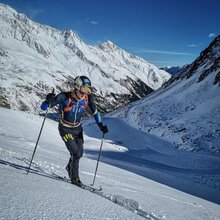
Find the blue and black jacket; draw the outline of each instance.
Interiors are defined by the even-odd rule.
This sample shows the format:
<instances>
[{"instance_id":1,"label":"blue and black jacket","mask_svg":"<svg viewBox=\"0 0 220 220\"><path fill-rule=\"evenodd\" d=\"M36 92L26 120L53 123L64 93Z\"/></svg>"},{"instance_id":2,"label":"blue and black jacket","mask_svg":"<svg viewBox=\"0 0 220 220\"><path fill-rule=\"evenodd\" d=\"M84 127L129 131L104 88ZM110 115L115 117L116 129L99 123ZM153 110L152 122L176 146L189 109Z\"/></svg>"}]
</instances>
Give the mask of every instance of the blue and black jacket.
<instances>
[{"instance_id":1,"label":"blue and black jacket","mask_svg":"<svg viewBox=\"0 0 220 220\"><path fill-rule=\"evenodd\" d=\"M72 127L76 127L80 125L81 123L82 118L83 114L84 113L87 106L89 106L92 112L97 124L101 123L101 118L100 114L97 109L96 105L93 98L91 94L85 95L82 99L78 99L75 94L74 92L63 92L54 97L50 103L50 108L55 107L53 106L59 105L59 109L61 112L61 119L60 123L64 125Z\"/></svg>"}]
</instances>

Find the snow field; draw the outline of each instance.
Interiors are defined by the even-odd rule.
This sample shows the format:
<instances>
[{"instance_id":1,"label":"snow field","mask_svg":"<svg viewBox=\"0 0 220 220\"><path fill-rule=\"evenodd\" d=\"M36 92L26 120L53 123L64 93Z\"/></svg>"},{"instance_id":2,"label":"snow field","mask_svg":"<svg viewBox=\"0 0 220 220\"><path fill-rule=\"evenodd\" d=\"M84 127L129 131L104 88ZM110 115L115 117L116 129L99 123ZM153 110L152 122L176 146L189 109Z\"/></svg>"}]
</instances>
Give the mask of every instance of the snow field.
<instances>
[{"instance_id":1,"label":"snow field","mask_svg":"<svg viewBox=\"0 0 220 220\"><path fill-rule=\"evenodd\" d=\"M183 171L181 176L182 169L167 168L164 161L159 166L157 161L165 151L164 147L168 149L166 155L175 153L169 145L162 147L167 143L152 136L148 136L145 140L150 149L141 144L138 138L135 143L132 137L123 139L123 131L132 129L123 122L110 118L103 118L104 122L108 125L112 132L106 135L104 146L95 185L102 185L103 190L98 194L79 189L69 184L53 178L53 173L62 176L66 176L65 166L68 160L68 153L57 131L57 123L47 119L32 166L33 171L26 175L26 171L42 121L42 117L11 110L0 109L0 117L1 123L0 138L1 202L0 219L144 219L220 219L219 205L208 200L218 200L217 194L219 190L209 187L203 184L193 183ZM85 153L80 162L80 174L83 181L88 184L92 183L100 142L98 130L93 122L87 121L85 125ZM182 185L189 188L204 190L203 195L200 191L200 196L207 195L208 201L180 190ZM139 143L141 156L129 154L129 151L138 153L137 143ZM169 187L169 182L175 182L176 187ZM216 167L216 164L207 168L208 172ZM131 130L136 137L139 131ZM192 176L195 170L188 170ZM153 142L157 151L153 151ZM12 127L10 121L15 122ZM173 165L171 160L168 164ZM144 135L140 132L140 137ZM192 155L192 159L197 157ZM212 160L212 156L207 160ZM153 180L157 177L157 181Z\"/></svg>"}]
</instances>

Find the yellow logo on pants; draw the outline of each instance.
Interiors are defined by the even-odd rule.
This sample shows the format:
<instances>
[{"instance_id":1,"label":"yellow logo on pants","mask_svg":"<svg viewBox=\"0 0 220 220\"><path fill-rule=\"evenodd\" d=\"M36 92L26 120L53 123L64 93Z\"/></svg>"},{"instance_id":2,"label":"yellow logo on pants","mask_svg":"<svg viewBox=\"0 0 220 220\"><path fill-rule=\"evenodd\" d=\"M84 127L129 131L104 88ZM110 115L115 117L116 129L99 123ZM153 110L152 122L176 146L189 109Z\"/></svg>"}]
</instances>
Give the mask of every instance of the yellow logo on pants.
<instances>
[{"instance_id":1,"label":"yellow logo on pants","mask_svg":"<svg viewBox=\"0 0 220 220\"><path fill-rule=\"evenodd\" d=\"M67 141L72 140L74 139L72 135L73 134L66 134L63 138L65 142L69 142Z\"/></svg>"}]
</instances>

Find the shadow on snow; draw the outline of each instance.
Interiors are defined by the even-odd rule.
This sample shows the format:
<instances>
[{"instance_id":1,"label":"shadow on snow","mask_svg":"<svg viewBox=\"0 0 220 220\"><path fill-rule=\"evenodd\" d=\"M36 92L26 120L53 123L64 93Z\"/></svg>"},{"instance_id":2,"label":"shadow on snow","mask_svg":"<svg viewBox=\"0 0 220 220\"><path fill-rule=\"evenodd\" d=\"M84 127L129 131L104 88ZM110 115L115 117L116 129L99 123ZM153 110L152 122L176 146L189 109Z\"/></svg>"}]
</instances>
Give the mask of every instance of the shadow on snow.
<instances>
[{"instance_id":1,"label":"shadow on snow","mask_svg":"<svg viewBox=\"0 0 220 220\"><path fill-rule=\"evenodd\" d=\"M220 199L216 194L216 188L212 193L212 188L193 181L194 175L202 175L206 176L211 175L220 175L220 168L214 169L195 169L187 167L184 167L182 163L178 164L178 158L180 161L185 159L198 160L203 161L206 155L200 155L190 152L186 152L174 149L171 144L157 137L138 130L129 126L119 119L115 118L104 118L103 123L108 125L109 129L109 133L106 134L100 161L123 169L137 174L150 179L187 193L219 204L220 203ZM96 138L101 138L101 134L98 131L95 123L88 123L84 130L85 130L86 135ZM105 151L105 143L126 147L129 150L125 152L115 151ZM97 160L98 155L97 151L89 150L85 150L86 157ZM174 156L176 161L172 162ZM210 190L210 194L206 192Z\"/></svg>"}]
</instances>

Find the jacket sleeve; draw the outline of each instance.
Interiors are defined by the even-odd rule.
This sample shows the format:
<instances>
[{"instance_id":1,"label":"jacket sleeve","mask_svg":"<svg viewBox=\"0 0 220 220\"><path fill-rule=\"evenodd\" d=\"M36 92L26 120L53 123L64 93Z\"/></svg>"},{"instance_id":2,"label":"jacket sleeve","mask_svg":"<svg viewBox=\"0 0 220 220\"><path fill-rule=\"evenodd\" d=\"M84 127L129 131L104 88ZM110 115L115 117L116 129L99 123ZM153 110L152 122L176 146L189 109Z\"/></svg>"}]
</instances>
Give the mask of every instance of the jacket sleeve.
<instances>
[{"instance_id":1,"label":"jacket sleeve","mask_svg":"<svg viewBox=\"0 0 220 220\"><path fill-rule=\"evenodd\" d=\"M51 108L59 104L64 101L64 100L68 98L67 94L63 92L61 93L60 93L56 96L50 101L50 108Z\"/></svg>"},{"instance_id":2,"label":"jacket sleeve","mask_svg":"<svg viewBox=\"0 0 220 220\"><path fill-rule=\"evenodd\" d=\"M88 104L92 112L96 122L98 124L102 122L101 116L97 109L97 107L94 101L94 99L90 93L88 96Z\"/></svg>"}]
</instances>

